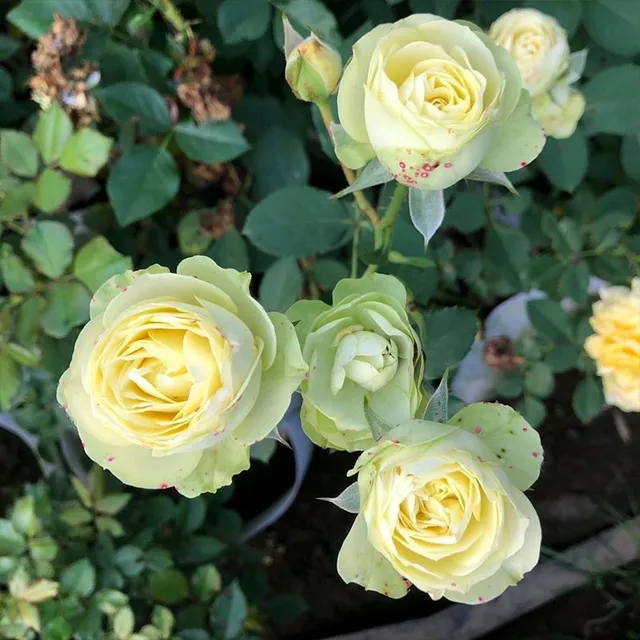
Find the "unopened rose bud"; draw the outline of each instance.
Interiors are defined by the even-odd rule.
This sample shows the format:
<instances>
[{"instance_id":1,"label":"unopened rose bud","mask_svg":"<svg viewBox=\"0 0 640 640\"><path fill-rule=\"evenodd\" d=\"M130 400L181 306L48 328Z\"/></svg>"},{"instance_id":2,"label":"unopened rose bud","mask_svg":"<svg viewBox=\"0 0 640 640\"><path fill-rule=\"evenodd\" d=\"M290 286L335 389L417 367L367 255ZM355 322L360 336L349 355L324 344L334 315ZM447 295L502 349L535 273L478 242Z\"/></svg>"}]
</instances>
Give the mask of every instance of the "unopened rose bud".
<instances>
[{"instance_id":1,"label":"unopened rose bud","mask_svg":"<svg viewBox=\"0 0 640 640\"><path fill-rule=\"evenodd\" d=\"M295 96L304 101L317 103L325 100L336 91L342 72L342 61L338 52L321 40L314 34L304 39L294 30L287 18L283 17L285 37L284 51L286 60L285 77Z\"/></svg>"}]
</instances>

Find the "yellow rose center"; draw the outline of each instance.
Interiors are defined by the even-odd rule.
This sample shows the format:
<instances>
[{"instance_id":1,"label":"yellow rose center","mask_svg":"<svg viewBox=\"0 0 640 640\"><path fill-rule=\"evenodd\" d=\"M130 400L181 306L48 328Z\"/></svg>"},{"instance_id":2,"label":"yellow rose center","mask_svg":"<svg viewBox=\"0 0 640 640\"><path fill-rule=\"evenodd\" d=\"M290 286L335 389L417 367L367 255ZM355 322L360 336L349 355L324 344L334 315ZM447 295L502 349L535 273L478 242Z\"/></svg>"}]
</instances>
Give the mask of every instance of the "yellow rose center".
<instances>
[{"instance_id":1,"label":"yellow rose center","mask_svg":"<svg viewBox=\"0 0 640 640\"><path fill-rule=\"evenodd\" d=\"M193 312L175 308L168 305L156 304L127 315L100 337L85 372L84 383L93 400L95 409L130 440L144 446L161 446L162 442L191 427L213 402L220 408L224 408L233 397L228 385L223 382L228 373L231 347L212 322Z\"/></svg>"}]
</instances>

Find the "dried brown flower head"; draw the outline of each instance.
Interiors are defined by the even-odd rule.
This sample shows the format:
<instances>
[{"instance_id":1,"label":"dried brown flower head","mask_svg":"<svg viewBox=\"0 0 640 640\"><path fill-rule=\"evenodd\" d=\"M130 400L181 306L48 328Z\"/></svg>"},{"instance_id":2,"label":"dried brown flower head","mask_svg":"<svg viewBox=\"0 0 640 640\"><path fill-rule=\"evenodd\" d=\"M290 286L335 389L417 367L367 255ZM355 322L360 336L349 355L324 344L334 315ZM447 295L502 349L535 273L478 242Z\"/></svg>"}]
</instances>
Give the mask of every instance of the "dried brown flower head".
<instances>
[{"instance_id":1,"label":"dried brown flower head","mask_svg":"<svg viewBox=\"0 0 640 640\"><path fill-rule=\"evenodd\" d=\"M486 338L484 346L483 358L485 364L492 369L501 370L517 368L525 360L520 356L516 355L515 347L511 339L505 336L497 336L499 337Z\"/></svg>"},{"instance_id":2,"label":"dried brown flower head","mask_svg":"<svg viewBox=\"0 0 640 640\"><path fill-rule=\"evenodd\" d=\"M211 237L217 240L230 228L234 226L235 222L235 210L231 200L223 200L215 210L202 212L200 216L200 224L202 233Z\"/></svg>"}]
</instances>

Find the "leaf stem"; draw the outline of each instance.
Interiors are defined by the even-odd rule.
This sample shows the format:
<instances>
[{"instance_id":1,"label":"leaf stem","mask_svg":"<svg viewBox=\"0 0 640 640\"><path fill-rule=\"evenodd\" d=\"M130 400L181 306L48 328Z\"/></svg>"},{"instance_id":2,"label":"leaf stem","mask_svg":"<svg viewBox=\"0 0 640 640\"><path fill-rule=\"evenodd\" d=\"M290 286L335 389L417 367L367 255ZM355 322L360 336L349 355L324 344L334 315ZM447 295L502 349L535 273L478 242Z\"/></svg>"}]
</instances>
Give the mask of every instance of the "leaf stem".
<instances>
[{"instance_id":1,"label":"leaf stem","mask_svg":"<svg viewBox=\"0 0 640 640\"><path fill-rule=\"evenodd\" d=\"M360 210L369 220L374 228L380 223L380 219L375 209L361 191L354 191L353 195L357 205ZM331 125L333 118L330 105L328 101L323 101L316 104L320 112L323 122L328 133L332 138ZM352 185L356 178L355 172L341 164L342 171L348 184Z\"/></svg>"}]
</instances>

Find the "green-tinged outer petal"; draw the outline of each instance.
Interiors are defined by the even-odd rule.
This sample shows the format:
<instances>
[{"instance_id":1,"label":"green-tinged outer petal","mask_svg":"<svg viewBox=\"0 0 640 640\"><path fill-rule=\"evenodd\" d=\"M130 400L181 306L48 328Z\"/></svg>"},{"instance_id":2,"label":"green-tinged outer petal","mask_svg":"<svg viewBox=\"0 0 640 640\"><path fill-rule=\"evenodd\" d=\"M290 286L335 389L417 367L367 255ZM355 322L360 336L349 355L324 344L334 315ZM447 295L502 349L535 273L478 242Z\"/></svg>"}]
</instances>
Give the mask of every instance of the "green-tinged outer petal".
<instances>
[{"instance_id":1,"label":"green-tinged outer petal","mask_svg":"<svg viewBox=\"0 0 640 640\"><path fill-rule=\"evenodd\" d=\"M202 450L185 453L177 453L170 456L154 457L151 450L137 445L129 444L122 446L107 443L99 439L81 424L77 424L78 431L87 455L100 466L109 471L124 483L136 487L150 489L164 489L174 486L181 480L187 476L195 469L203 454Z\"/></svg>"},{"instance_id":2,"label":"green-tinged outer petal","mask_svg":"<svg viewBox=\"0 0 640 640\"><path fill-rule=\"evenodd\" d=\"M353 55L344 70L338 93L338 110L340 123L350 137L357 142L368 143L369 139L363 117L364 109L364 85L367 79L371 57L381 38L388 34L394 26L390 24L380 24L357 41L353 48Z\"/></svg>"},{"instance_id":3,"label":"green-tinged outer petal","mask_svg":"<svg viewBox=\"0 0 640 640\"><path fill-rule=\"evenodd\" d=\"M253 334L264 342L263 359L263 367L270 367L274 361L276 349L276 338L275 331L267 313L259 303L250 295L249 288L251 277L249 273L237 271L233 269L223 269L207 256L194 256L185 259L178 265L177 273L206 281L224 291L233 301L238 309L237 314L251 330Z\"/></svg>"},{"instance_id":4,"label":"green-tinged outer petal","mask_svg":"<svg viewBox=\"0 0 640 640\"><path fill-rule=\"evenodd\" d=\"M101 314L105 311L110 302L139 277L146 274L155 274L168 273L169 269L156 264L149 267L150 268L134 271L126 271L110 278L101 285L91 299L90 308L90 316L92 319Z\"/></svg>"},{"instance_id":5,"label":"green-tinged outer petal","mask_svg":"<svg viewBox=\"0 0 640 640\"><path fill-rule=\"evenodd\" d=\"M340 577L347 583L356 583L368 590L374 591L395 599L404 597L408 591L403 579L386 559L370 544L367 534L367 526L363 515L359 513L339 552L337 567Z\"/></svg>"},{"instance_id":6,"label":"green-tinged outer petal","mask_svg":"<svg viewBox=\"0 0 640 640\"><path fill-rule=\"evenodd\" d=\"M533 161L541 152L545 144L544 132L531 116L531 98L526 90L522 90L518 104L509 118L502 126L495 128L491 147L479 166L484 169L501 172L508 172L517 170Z\"/></svg>"},{"instance_id":7,"label":"green-tinged outer petal","mask_svg":"<svg viewBox=\"0 0 640 640\"><path fill-rule=\"evenodd\" d=\"M224 486L231 484L234 475L250 468L250 451L248 446L237 442L230 437L201 452L202 456L199 463L191 473L176 484L176 489L184 496L192 498L206 492L214 492ZM172 455L167 459L172 459Z\"/></svg>"},{"instance_id":8,"label":"green-tinged outer petal","mask_svg":"<svg viewBox=\"0 0 640 640\"><path fill-rule=\"evenodd\" d=\"M290 403L292 394L299 386L308 368L303 358L298 340L293 326L284 314L272 312L268 315L275 329L277 344L276 356L271 367L263 372L258 397L249 414L233 433L231 438L248 446L264 438L282 419Z\"/></svg>"},{"instance_id":9,"label":"green-tinged outer petal","mask_svg":"<svg viewBox=\"0 0 640 640\"><path fill-rule=\"evenodd\" d=\"M350 137L342 126L332 122L331 133L333 138L335 153L341 163L347 167L355 170L362 167L375 157L375 153L369 142L359 142Z\"/></svg>"},{"instance_id":10,"label":"green-tinged outer petal","mask_svg":"<svg viewBox=\"0 0 640 640\"><path fill-rule=\"evenodd\" d=\"M465 594L453 591L444 591L444 597L452 601L467 604L481 604L489 601L500 595L510 586L514 586L522 579L523 575L533 569L539 560L541 541L541 528L538 516L530 501L521 492L513 492L512 499L520 515L528 519L529 523L526 529L524 543L520 549L505 561L500 570L490 577L475 585Z\"/></svg>"},{"instance_id":11,"label":"green-tinged outer petal","mask_svg":"<svg viewBox=\"0 0 640 640\"><path fill-rule=\"evenodd\" d=\"M320 314L330 309L330 306L318 300L300 300L292 305L286 312L286 316L294 326L299 342L303 345L310 331L313 324Z\"/></svg>"},{"instance_id":12,"label":"green-tinged outer petal","mask_svg":"<svg viewBox=\"0 0 640 640\"><path fill-rule=\"evenodd\" d=\"M543 458L543 452L539 435L526 421L523 417L510 407L495 403L474 403L464 408L449 420L449 423L477 436L496 456L503 464L504 470L515 487L521 490L526 490L536 481L539 476Z\"/></svg>"},{"instance_id":13,"label":"green-tinged outer petal","mask_svg":"<svg viewBox=\"0 0 640 640\"><path fill-rule=\"evenodd\" d=\"M407 301L406 289L398 279L389 275L374 273L361 278L347 278L340 281L336 284L333 293L333 306L337 305L347 297L354 294L361 295L369 293L376 293L390 296L396 300L405 309Z\"/></svg>"}]
</instances>

